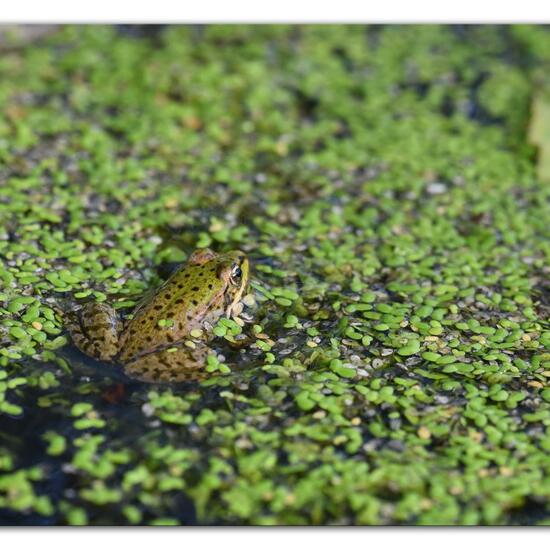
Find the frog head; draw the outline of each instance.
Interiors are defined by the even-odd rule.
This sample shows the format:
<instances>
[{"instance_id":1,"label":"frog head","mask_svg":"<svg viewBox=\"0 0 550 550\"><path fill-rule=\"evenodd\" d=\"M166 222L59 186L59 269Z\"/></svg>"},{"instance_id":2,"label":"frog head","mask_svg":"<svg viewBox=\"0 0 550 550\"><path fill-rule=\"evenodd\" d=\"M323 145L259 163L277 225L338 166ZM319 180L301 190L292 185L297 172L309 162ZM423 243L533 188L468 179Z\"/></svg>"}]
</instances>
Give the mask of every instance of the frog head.
<instances>
[{"instance_id":1,"label":"frog head","mask_svg":"<svg viewBox=\"0 0 550 550\"><path fill-rule=\"evenodd\" d=\"M225 289L225 298L227 306L226 313L227 317L231 317L235 305L239 302L247 288L249 280L249 262L245 253L239 250L236 250L221 254L217 258L218 263L217 274L218 278L223 282Z\"/></svg>"}]
</instances>

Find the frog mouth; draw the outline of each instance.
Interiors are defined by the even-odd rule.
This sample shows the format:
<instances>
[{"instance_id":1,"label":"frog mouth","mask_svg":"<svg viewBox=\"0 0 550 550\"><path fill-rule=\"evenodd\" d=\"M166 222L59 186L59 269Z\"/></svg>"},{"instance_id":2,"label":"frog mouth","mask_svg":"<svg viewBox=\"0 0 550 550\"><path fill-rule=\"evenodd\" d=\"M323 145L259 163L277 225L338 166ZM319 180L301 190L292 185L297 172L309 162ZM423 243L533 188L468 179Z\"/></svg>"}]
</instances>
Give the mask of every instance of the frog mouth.
<instances>
[{"instance_id":1,"label":"frog mouth","mask_svg":"<svg viewBox=\"0 0 550 550\"><path fill-rule=\"evenodd\" d=\"M229 297L230 300L227 306L226 313L226 317L231 318L235 307L240 301L245 289L246 285L244 283L241 287L237 288L232 296Z\"/></svg>"}]
</instances>

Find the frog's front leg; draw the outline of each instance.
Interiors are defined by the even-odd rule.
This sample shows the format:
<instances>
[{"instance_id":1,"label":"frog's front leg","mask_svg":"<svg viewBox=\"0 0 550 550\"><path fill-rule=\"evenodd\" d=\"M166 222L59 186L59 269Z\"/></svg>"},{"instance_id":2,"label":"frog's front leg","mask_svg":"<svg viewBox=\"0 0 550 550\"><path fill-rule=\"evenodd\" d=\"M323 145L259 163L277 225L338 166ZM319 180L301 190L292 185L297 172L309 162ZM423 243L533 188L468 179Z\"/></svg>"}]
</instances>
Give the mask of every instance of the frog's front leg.
<instances>
[{"instance_id":1,"label":"frog's front leg","mask_svg":"<svg viewBox=\"0 0 550 550\"><path fill-rule=\"evenodd\" d=\"M75 345L83 352L95 359L108 361L113 359L119 352L119 336L122 329L122 324L115 309L105 303L88 302L82 309L65 314L65 324Z\"/></svg>"},{"instance_id":2,"label":"frog's front leg","mask_svg":"<svg viewBox=\"0 0 550 550\"><path fill-rule=\"evenodd\" d=\"M127 362L124 366L125 373L130 377L148 382L156 382L160 383L199 380L207 374L205 368L208 355L210 350L205 344L198 344L193 350L181 343L173 347L152 352Z\"/></svg>"}]
</instances>

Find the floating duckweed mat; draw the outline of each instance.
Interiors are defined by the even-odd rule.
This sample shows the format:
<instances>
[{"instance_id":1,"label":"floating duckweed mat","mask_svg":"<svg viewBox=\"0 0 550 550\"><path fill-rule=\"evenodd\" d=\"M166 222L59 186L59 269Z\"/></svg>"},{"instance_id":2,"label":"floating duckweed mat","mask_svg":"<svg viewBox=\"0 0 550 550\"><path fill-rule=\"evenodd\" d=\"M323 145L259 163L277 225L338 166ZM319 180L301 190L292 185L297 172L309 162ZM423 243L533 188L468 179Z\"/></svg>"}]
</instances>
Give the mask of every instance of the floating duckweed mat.
<instances>
[{"instance_id":1,"label":"floating duckweed mat","mask_svg":"<svg viewBox=\"0 0 550 550\"><path fill-rule=\"evenodd\" d=\"M545 27L359 26L201 26L139 29L98 26L67 26L35 43L1 45L0 72L0 523L53 525L200 524L278 525L421 524L550 524L550 231L550 187L536 180L536 151L526 140L534 72L550 65L550 32ZM71 345L55 309L98 300L114 304L126 316L141 295L164 279L163 268L185 260L194 249L208 246L217 251L243 249L251 258L254 280L244 328L227 319L217 324L205 382L153 386L126 378L118 367L88 360ZM241 351L229 344L243 331L250 341Z\"/></svg>"}]
</instances>

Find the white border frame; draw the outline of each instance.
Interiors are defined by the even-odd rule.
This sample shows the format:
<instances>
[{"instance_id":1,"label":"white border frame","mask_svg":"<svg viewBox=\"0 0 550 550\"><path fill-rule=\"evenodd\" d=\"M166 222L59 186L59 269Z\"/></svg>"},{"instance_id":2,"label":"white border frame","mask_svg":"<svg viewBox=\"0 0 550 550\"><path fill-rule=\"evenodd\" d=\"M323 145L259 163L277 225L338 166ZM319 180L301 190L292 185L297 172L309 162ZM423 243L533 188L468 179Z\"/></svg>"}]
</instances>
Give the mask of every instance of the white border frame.
<instances>
[{"instance_id":1,"label":"white border frame","mask_svg":"<svg viewBox=\"0 0 550 550\"><path fill-rule=\"evenodd\" d=\"M69 0L19 0L15 2L4 0L0 15L0 22L53 23L178 23L195 22L258 23L416 23L420 22L439 23L477 23L550 22L550 3L539 0L523 0L519 2L505 2L493 0L456 0L448 2L440 0L386 0L379 2L364 0L277 0L270 2L259 0L201 0L197 2L182 0L96 0L92 2Z\"/></svg>"}]
</instances>

